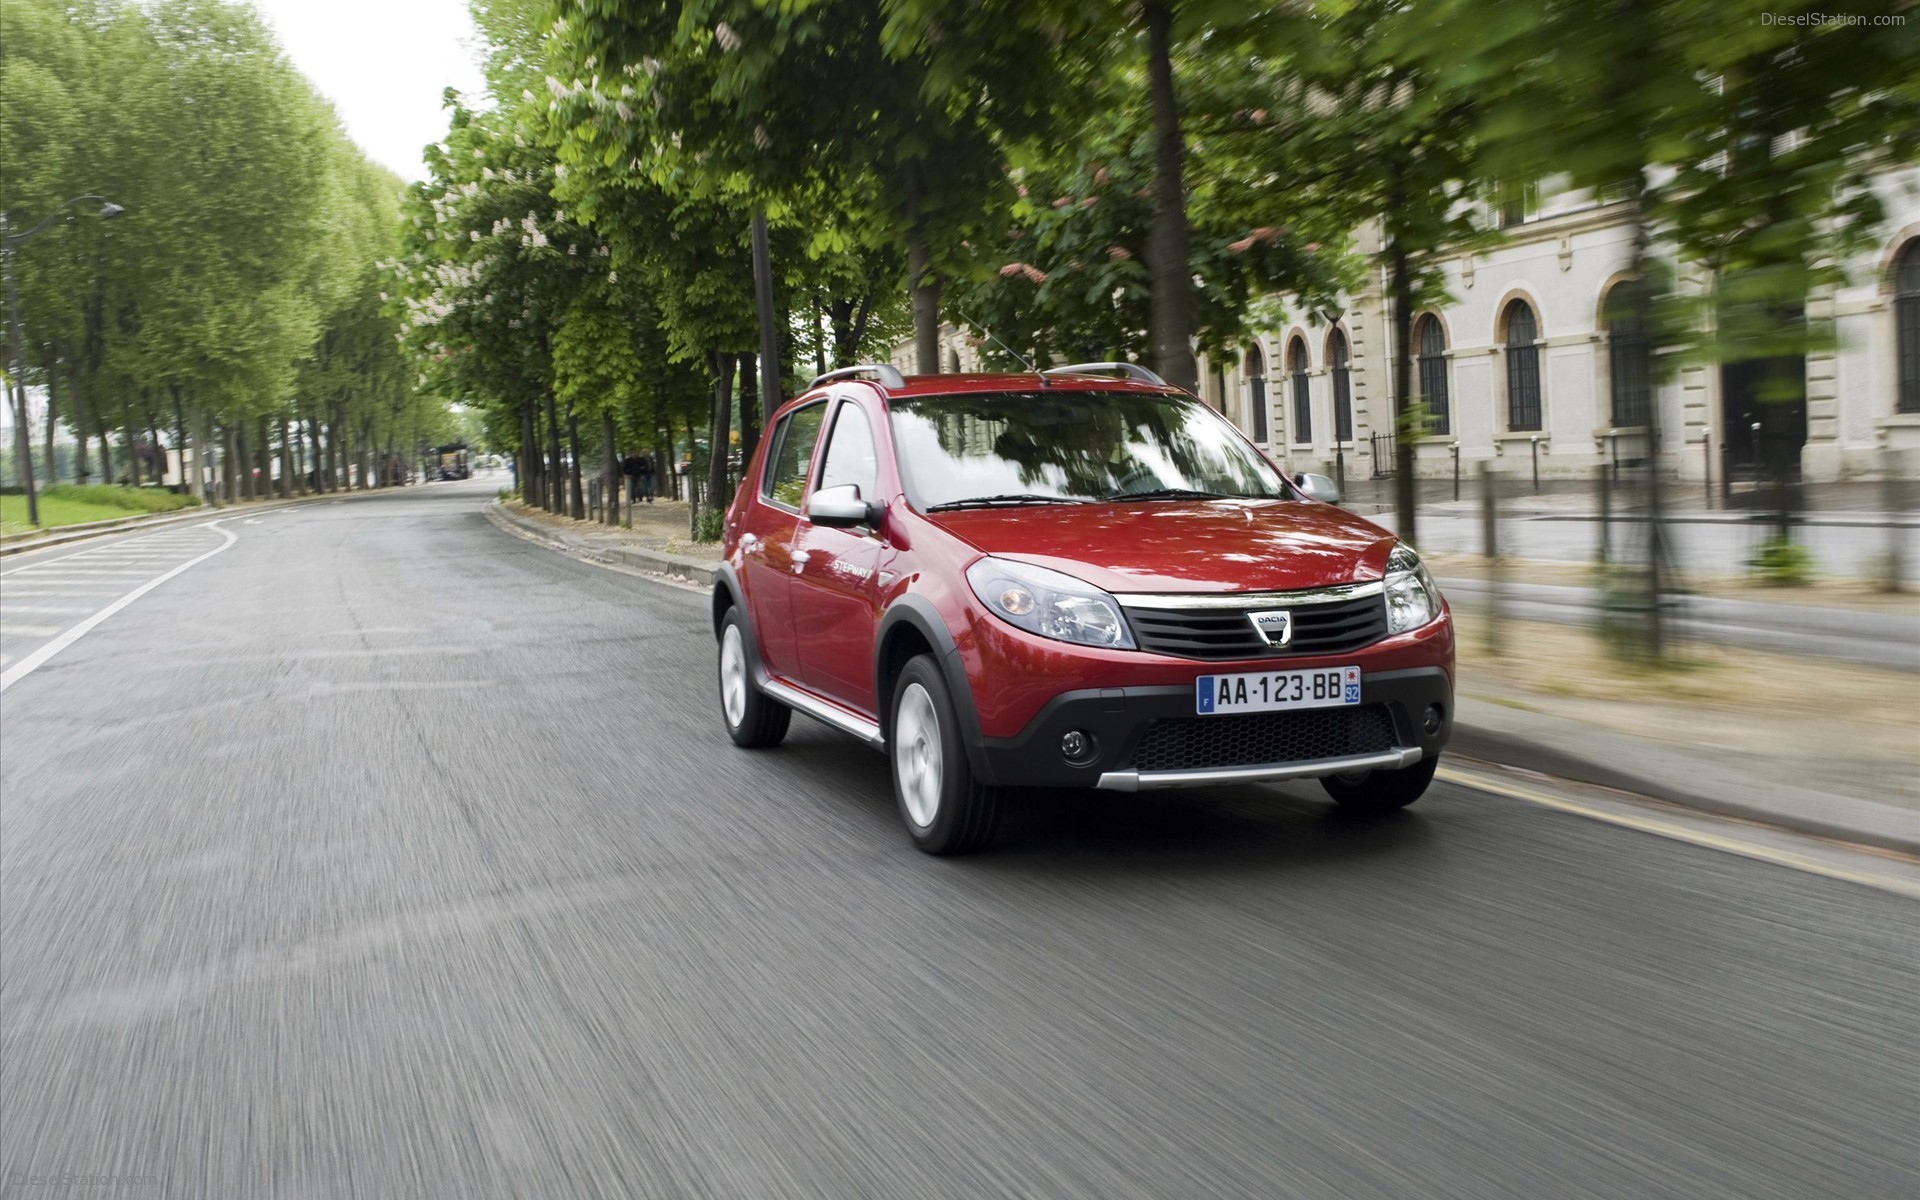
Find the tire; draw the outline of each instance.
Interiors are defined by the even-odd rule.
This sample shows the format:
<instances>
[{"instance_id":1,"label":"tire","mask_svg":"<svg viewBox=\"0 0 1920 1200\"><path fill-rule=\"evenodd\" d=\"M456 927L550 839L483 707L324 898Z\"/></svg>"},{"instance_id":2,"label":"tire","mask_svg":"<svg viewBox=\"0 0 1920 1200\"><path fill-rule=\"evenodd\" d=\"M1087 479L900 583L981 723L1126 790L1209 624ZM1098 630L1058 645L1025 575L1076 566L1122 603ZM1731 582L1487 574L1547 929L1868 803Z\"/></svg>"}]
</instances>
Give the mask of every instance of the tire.
<instances>
[{"instance_id":1,"label":"tire","mask_svg":"<svg viewBox=\"0 0 1920 1200\"><path fill-rule=\"evenodd\" d=\"M1432 755L1409 767L1392 770L1371 770L1353 777L1333 776L1321 779L1322 786L1343 811L1359 815L1377 815L1402 809L1418 800L1432 783L1439 761L1438 755Z\"/></svg>"},{"instance_id":2,"label":"tire","mask_svg":"<svg viewBox=\"0 0 1920 1200\"><path fill-rule=\"evenodd\" d=\"M1002 790L982 784L974 777L954 703L933 657L923 654L907 662L894 687L887 751L899 811L917 848L934 855L964 854L985 847L995 832L1001 808Z\"/></svg>"},{"instance_id":3,"label":"tire","mask_svg":"<svg viewBox=\"0 0 1920 1200\"><path fill-rule=\"evenodd\" d=\"M723 721L733 742L742 748L762 748L775 746L782 741L788 730L792 713L787 706L765 696L756 685L744 620L736 606L729 608L722 621L719 640L718 683Z\"/></svg>"}]
</instances>

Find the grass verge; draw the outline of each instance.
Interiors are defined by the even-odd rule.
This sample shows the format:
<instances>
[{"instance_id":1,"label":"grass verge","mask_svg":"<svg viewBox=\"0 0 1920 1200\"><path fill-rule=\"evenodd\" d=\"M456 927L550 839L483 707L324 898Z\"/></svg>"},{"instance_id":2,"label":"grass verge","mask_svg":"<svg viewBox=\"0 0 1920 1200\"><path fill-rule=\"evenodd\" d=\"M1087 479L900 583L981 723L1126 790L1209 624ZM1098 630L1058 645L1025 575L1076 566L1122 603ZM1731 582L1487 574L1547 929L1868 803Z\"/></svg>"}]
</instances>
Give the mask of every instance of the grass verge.
<instances>
[{"instance_id":1,"label":"grass verge","mask_svg":"<svg viewBox=\"0 0 1920 1200\"><path fill-rule=\"evenodd\" d=\"M41 528L50 528L152 513L173 511L198 505L194 498L154 488L139 489L109 485L59 485L42 490L38 496ZM8 536L31 532L34 528L28 521L26 497L19 495L0 496L0 532Z\"/></svg>"}]
</instances>

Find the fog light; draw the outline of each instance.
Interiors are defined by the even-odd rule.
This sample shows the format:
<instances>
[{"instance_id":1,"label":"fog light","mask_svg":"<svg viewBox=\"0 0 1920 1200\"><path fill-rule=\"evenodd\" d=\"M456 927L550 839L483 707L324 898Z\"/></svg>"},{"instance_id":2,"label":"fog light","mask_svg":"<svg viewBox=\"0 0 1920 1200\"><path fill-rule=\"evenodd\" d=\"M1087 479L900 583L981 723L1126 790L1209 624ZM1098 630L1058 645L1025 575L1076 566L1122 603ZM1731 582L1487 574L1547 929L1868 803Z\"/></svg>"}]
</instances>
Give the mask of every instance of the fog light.
<instances>
[{"instance_id":1,"label":"fog light","mask_svg":"<svg viewBox=\"0 0 1920 1200\"><path fill-rule=\"evenodd\" d=\"M1093 757L1095 750L1095 740L1091 734L1081 730L1072 730L1063 735L1059 746L1065 758L1074 763L1084 763Z\"/></svg>"},{"instance_id":2,"label":"fog light","mask_svg":"<svg viewBox=\"0 0 1920 1200\"><path fill-rule=\"evenodd\" d=\"M1424 714L1424 731L1428 736L1436 735L1441 729L1444 719L1443 711L1440 705L1429 705Z\"/></svg>"}]
</instances>

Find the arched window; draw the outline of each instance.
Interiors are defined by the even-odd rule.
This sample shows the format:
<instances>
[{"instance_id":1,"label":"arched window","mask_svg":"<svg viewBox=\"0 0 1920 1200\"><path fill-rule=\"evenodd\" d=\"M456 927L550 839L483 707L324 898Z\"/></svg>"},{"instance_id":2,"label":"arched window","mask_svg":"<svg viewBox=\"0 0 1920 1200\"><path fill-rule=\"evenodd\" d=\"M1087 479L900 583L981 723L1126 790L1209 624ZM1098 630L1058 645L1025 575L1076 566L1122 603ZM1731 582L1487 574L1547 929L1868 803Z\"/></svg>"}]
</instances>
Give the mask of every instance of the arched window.
<instances>
[{"instance_id":1,"label":"arched window","mask_svg":"<svg viewBox=\"0 0 1920 1200\"><path fill-rule=\"evenodd\" d=\"M1616 427L1645 427L1651 422L1651 350L1643 318L1647 294L1638 282L1628 281L1618 285L1610 292L1605 306L1609 347L1610 383L1612 424Z\"/></svg>"},{"instance_id":2,"label":"arched window","mask_svg":"<svg viewBox=\"0 0 1920 1200\"><path fill-rule=\"evenodd\" d=\"M1920 413L1920 238L1907 246L1899 260L1895 276L1895 304L1899 384L1898 410L1903 413Z\"/></svg>"},{"instance_id":3,"label":"arched window","mask_svg":"<svg viewBox=\"0 0 1920 1200\"><path fill-rule=\"evenodd\" d=\"M1256 443L1268 442L1268 420L1264 356L1259 346L1255 344L1249 347L1245 360L1245 368L1249 381L1251 411L1250 416L1251 436Z\"/></svg>"},{"instance_id":4,"label":"arched window","mask_svg":"<svg viewBox=\"0 0 1920 1200\"><path fill-rule=\"evenodd\" d=\"M1517 431L1539 430L1542 426L1541 411L1541 393L1536 318L1525 301L1515 300L1509 304L1505 314L1509 429Z\"/></svg>"},{"instance_id":5,"label":"arched window","mask_svg":"<svg viewBox=\"0 0 1920 1200\"><path fill-rule=\"evenodd\" d=\"M1309 445L1312 441L1308 354L1304 339L1294 338L1288 350L1288 368L1292 396L1293 418L1292 443Z\"/></svg>"},{"instance_id":6,"label":"arched window","mask_svg":"<svg viewBox=\"0 0 1920 1200\"><path fill-rule=\"evenodd\" d=\"M1353 429L1350 387L1349 354L1346 336L1337 328L1331 332L1328 343L1328 360L1332 377L1336 442L1352 441Z\"/></svg>"},{"instance_id":7,"label":"arched window","mask_svg":"<svg viewBox=\"0 0 1920 1200\"><path fill-rule=\"evenodd\" d=\"M1426 413L1431 432L1442 435L1450 433L1448 366L1445 354L1445 333L1438 318L1428 314L1420 320L1416 340L1418 359L1418 378L1419 396Z\"/></svg>"}]
</instances>

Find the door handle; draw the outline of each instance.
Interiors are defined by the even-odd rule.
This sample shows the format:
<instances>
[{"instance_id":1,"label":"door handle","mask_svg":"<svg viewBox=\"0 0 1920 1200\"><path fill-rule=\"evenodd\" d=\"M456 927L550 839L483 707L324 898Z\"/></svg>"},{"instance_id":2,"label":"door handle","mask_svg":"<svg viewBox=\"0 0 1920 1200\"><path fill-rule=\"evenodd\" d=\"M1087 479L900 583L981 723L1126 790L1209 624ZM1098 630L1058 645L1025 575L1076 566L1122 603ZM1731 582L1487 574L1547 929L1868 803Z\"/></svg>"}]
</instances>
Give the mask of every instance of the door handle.
<instances>
[{"instance_id":1,"label":"door handle","mask_svg":"<svg viewBox=\"0 0 1920 1200\"><path fill-rule=\"evenodd\" d=\"M801 550L793 552L791 556L792 570L795 575L800 574L811 558L809 552Z\"/></svg>"}]
</instances>

